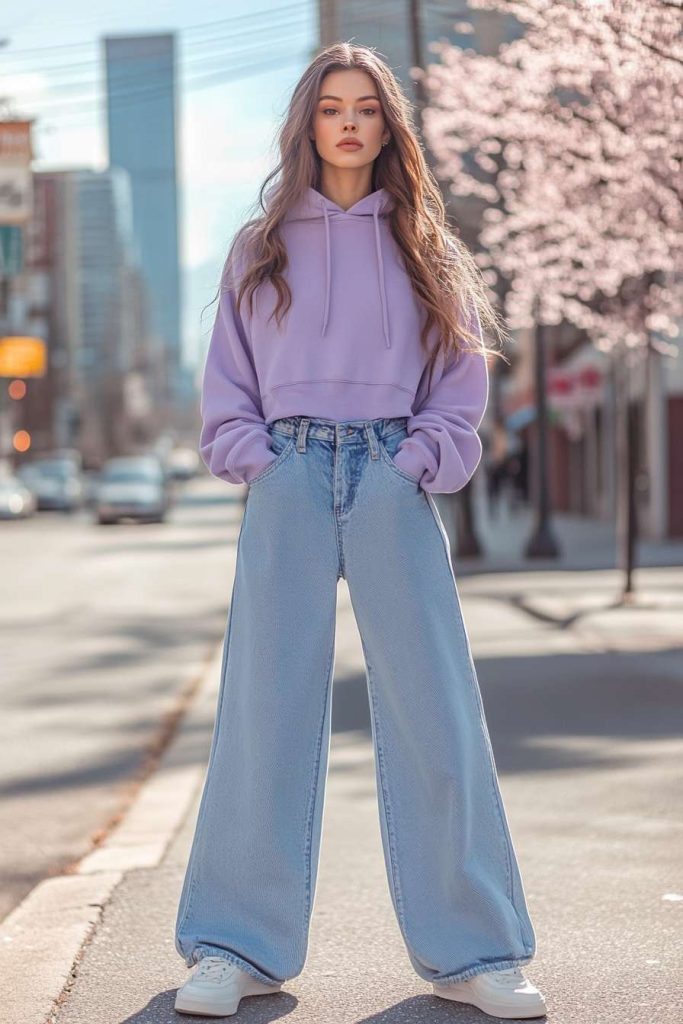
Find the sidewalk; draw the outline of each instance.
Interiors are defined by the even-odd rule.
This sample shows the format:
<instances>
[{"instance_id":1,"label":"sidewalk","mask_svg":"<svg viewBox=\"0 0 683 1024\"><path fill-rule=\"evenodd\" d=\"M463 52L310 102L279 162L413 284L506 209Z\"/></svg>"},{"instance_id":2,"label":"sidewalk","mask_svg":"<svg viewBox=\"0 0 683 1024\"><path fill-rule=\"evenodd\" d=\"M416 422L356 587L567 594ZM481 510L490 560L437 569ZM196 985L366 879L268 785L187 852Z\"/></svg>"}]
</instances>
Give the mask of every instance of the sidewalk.
<instances>
[{"instance_id":1,"label":"sidewalk","mask_svg":"<svg viewBox=\"0 0 683 1024\"><path fill-rule=\"evenodd\" d=\"M683 1018L680 984L680 914L683 907L678 856L683 829L676 813L681 751L680 620L683 548L671 547L677 566L638 570L639 601L633 608L610 610L619 573L606 567L591 572L583 562L587 546L596 550L603 541L592 527L557 519L563 541L582 540L581 554L543 568L525 563L513 570L515 546L491 532L484 572L456 564L456 576L486 708L506 808L538 940L537 956L525 972L546 993L550 1022L583 1024L587 1021L672 1024ZM6 1024L110 1024L191 1020L173 1011L174 992L188 974L172 943L175 914L197 814L212 733L221 656L219 646L200 691L160 765L118 831L83 864L84 873L46 881L43 900L36 889L0 929ZM373 754L361 649L346 585L339 586L332 737L319 875L306 969L276 996L243 1001L235 1020L266 1021L285 1016L294 1022L429 1021L492 1021L474 1007L438 1001L410 966L391 906L381 847ZM62 882L69 891L61 904L50 903ZM526 536L527 524L519 517L516 536Z\"/></svg>"},{"instance_id":2,"label":"sidewalk","mask_svg":"<svg viewBox=\"0 0 683 1024\"><path fill-rule=\"evenodd\" d=\"M483 554L478 557L454 557L454 568L459 581L467 580L469 593L515 606L529 615L564 630L570 628L586 642L591 638L604 650L652 651L683 646L683 540L637 541L632 593L627 602L621 600L625 574L615 567L617 550L614 524L558 512L552 515L552 533L560 552L555 559L526 558L523 553L534 528L534 517L528 508L502 514L500 519L488 517L485 503L478 497L475 501L475 526ZM455 536L448 519L449 505L441 494L436 501L451 537Z\"/></svg>"},{"instance_id":3,"label":"sidewalk","mask_svg":"<svg viewBox=\"0 0 683 1024\"><path fill-rule=\"evenodd\" d=\"M613 568L616 564L617 550L616 528L614 523L567 513L553 512L550 518L551 532L559 548L559 556L553 559L526 558L524 551L534 530L535 522L533 513L527 506L516 510L504 506L499 517L490 516L480 487L474 494L474 525L482 550L482 557L459 559L456 574L491 572L540 572L550 569L592 570ZM635 563L637 567L674 566L683 567L683 539L656 541L638 538L635 548ZM452 536L449 520L450 496L436 495L435 499L448 530Z\"/></svg>"}]
</instances>

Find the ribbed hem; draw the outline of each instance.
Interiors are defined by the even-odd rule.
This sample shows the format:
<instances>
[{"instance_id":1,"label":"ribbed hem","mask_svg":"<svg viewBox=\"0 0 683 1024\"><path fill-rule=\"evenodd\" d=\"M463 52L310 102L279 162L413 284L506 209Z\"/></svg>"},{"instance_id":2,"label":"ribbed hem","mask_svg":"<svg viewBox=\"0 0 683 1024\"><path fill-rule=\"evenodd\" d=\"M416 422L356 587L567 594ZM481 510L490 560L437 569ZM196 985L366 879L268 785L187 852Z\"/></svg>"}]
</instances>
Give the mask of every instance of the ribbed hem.
<instances>
[{"instance_id":1,"label":"ribbed hem","mask_svg":"<svg viewBox=\"0 0 683 1024\"><path fill-rule=\"evenodd\" d=\"M438 985L445 985L454 984L468 979L476 975L492 971L505 969L523 965L529 963L534 959L535 953L530 953L520 957L514 957L476 964L455 973L439 977L432 977L431 981Z\"/></svg>"},{"instance_id":2,"label":"ribbed hem","mask_svg":"<svg viewBox=\"0 0 683 1024\"><path fill-rule=\"evenodd\" d=\"M413 413L411 407L414 396L412 391L399 385L340 380L302 381L276 387L262 395L262 405L265 421L270 422L279 418L301 415L338 420L368 420L382 416L386 418L409 416Z\"/></svg>"},{"instance_id":3,"label":"ribbed hem","mask_svg":"<svg viewBox=\"0 0 683 1024\"><path fill-rule=\"evenodd\" d=\"M200 946L196 946L190 955L189 961L186 957L185 961L188 967L193 965L208 956L216 956L235 964L247 973L266 984L275 986L281 984L281 980L275 980L237 955L230 952L220 947L205 944Z\"/></svg>"}]
</instances>

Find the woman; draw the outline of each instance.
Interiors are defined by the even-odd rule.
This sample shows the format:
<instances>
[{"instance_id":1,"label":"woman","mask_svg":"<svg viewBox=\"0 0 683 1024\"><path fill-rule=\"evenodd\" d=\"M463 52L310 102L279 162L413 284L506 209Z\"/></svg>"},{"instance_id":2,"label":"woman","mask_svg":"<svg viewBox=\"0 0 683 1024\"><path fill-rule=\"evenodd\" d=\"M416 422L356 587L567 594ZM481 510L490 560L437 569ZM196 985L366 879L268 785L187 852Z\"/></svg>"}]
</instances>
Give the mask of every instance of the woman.
<instances>
[{"instance_id":1,"label":"woman","mask_svg":"<svg viewBox=\"0 0 683 1024\"><path fill-rule=\"evenodd\" d=\"M261 188L262 215L243 226L229 252L203 379L200 451L209 470L222 480L248 485L224 648L217 716L197 825L178 911L175 947L194 973L177 992L175 1009L208 1015L232 1015L245 995L273 993L303 970L317 874L329 745L337 583L347 580L366 659L384 857L393 904L411 963L439 996L472 1003L497 1016L534 1017L544 1013L543 998L518 969L535 955L535 939L499 790L494 760L449 554L448 540L432 495L460 490L473 475L482 454L478 431L489 391L481 323L497 326L472 256L446 228L444 207L415 137L408 105L391 71L369 48L341 43L318 53L296 86L280 135L281 162Z\"/></svg>"}]
</instances>

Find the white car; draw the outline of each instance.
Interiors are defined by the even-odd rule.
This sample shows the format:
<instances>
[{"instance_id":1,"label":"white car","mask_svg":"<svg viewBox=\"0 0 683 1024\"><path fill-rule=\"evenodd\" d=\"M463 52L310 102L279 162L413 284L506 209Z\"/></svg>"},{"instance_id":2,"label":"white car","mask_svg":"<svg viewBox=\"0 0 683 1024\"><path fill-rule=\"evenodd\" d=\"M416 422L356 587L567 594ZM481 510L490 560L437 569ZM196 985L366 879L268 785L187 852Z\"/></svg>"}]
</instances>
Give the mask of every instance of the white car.
<instances>
[{"instance_id":1,"label":"white car","mask_svg":"<svg viewBox=\"0 0 683 1024\"><path fill-rule=\"evenodd\" d=\"M36 512L37 502L35 495L25 486L19 478L14 475L4 475L0 475L0 519L19 519L31 516Z\"/></svg>"}]
</instances>

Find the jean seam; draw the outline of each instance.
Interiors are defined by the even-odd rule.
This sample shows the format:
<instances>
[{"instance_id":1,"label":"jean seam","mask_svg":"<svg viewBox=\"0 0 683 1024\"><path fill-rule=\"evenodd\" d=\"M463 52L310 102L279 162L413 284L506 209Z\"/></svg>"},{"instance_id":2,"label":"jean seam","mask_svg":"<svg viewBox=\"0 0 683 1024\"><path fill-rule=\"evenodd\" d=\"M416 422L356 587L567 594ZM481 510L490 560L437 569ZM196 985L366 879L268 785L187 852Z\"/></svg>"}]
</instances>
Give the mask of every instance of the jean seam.
<instances>
[{"instance_id":1,"label":"jean seam","mask_svg":"<svg viewBox=\"0 0 683 1024\"><path fill-rule=\"evenodd\" d=\"M263 471L249 481L248 487L256 485L269 476L285 462L293 448L295 441L295 437L291 436L284 448L275 461Z\"/></svg>"},{"instance_id":2,"label":"jean seam","mask_svg":"<svg viewBox=\"0 0 683 1024\"><path fill-rule=\"evenodd\" d=\"M236 571L232 592L221 665L220 686L219 698L216 711L215 731L205 776L205 789L203 794L195 832L197 842L193 844L193 849L189 860L187 869L190 873L190 886L182 913L176 930L179 935L189 916L197 882L197 873L194 869L196 854L199 844L198 838L205 815L208 802L208 783L211 777L211 771L218 747L218 742L222 719L222 710L227 687L225 682L230 646L234 610L237 594L237 584L238 576ZM243 513L236 549L236 566L239 567L239 553L246 519L248 500Z\"/></svg>"},{"instance_id":3,"label":"jean seam","mask_svg":"<svg viewBox=\"0 0 683 1024\"><path fill-rule=\"evenodd\" d=\"M328 702L335 647L334 630L334 617L331 624L332 638L325 677L326 685L324 690L323 709L318 731L313 772L309 792L309 803L305 826L304 868L305 872L305 893L302 935L305 939L310 923L310 913L312 904L311 895L311 857L313 822L319 786L320 765L323 735Z\"/></svg>"},{"instance_id":4,"label":"jean seam","mask_svg":"<svg viewBox=\"0 0 683 1024\"><path fill-rule=\"evenodd\" d=\"M507 829L499 795L496 790L495 779L494 755L490 738L486 724L482 698L478 687L475 683L472 652L460 609L460 603L455 579L450 557L449 545L435 512L433 497L427 493L428 503L443 543L448 567L456 601L457 619L459 628L467 653L469 670L467 674L470 687L478 707L484 739L488 754L489 780L494 801L500 821L505 853L504 859L506 874L506 896L514 910L523 945L526 945L520 915L514 900L512 885L511 838Z\"/></svg>"},{"instance_id":5,"label":"jean seam","mask_svg":"<svg viewBox=\"0 0 683 1024\"><path fill-rule=\"evenodd\" d=\"M386 820L389 843L389 859L396 903L396 910L399 923L405 941L409 946L402 891L398 870L398 857L396 849L396 835L393 825L393 814L388 793L386 770L384 762L384 753L381 738L380 716L376 697L372 670L365 643L361 636L361 642L367 669L371 707L374 720L377 746L377 756L379 768L380 792Z\"/></svg>"},{"instance_id":6,"label":"jean seam","mask_svg":"<svg viewBox=\"0 0 683 1024\"><path fill-rule=\"evenodd\" d=\"M381 437L377 434L377 438L380 443L385 439L392 436L396 433L403 431L407 431L404 425L400 425L387 432L382 434Z\"/></svg>"},{"instance_id":7,"label":"jean seam","mask_svg":"<svg viewBox=\"0 0 683 1024\"><path fill-rule=\"evenodd\" d=\"M339 518L341 512L341 508L338 504L339 485L339 472L338 474L340 460L337 448L333 445L333 478L332 482L333 502L333 514L335 529L335 533L338 557L337 579L345 578L345 572L342 533Z\"/></svg>"}]
</instances>

